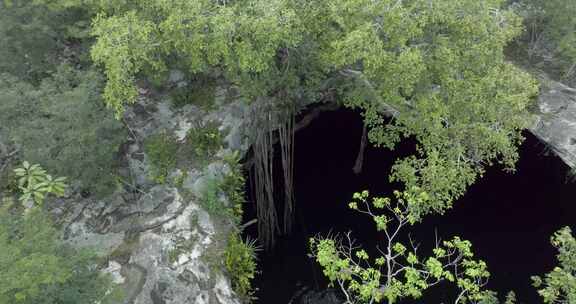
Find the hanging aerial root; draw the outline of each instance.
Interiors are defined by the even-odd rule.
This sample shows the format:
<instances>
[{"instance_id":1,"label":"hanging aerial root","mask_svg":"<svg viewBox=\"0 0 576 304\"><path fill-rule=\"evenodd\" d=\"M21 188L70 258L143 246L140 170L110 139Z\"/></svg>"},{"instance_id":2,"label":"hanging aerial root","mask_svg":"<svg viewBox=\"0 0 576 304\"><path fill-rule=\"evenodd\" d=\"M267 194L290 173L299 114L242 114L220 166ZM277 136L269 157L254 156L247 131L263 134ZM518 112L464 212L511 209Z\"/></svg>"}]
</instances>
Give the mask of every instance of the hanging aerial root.
<instances>
[{"instance_id":1,"label":"hanging aerial root","mask_svg":"<svg viewBox=\"0 0 576 304\"><path fill-rule=\"evenodd\" d=\"M281 150L281 155L283 168L284 186L284 221L283 226L284 230L283 232L287 234L291 232L294 215L293 208L294 210L294 192L293 183L294 161L293 163L294 155L294 136L295 116L292 109L290 109L285 123L281 124L279 130L279 134Z\"/></svg>"},{"instance_id":2,"label":"hanging aerial root","mask_svg":"<svg viewBox=\"0 0 576 304\"><path fill-rule=\"evenodd\" d=\"M365 150L367 143L367 128L365 124L364 123L363 130L359 151L353 168L353 172L358 175L362 172Z\"/></svg>"},{"instance_id":3,"label":"hanging aerial root","mask_svg":"<svg viewBox=\"0 0 576 304\"><path fill-rule=\"evenodd\" d=\"M293 163L294 153L295 112L292 105L282 109L274 108L272 104L263 103L254 109L252 128L254 135L253 151L254 155L251 176L257 211L259 236L261 241L266 249L270 249L274 244L276 233L290 233L294 216L294 196L293 177L294 167ZM278 137L280 145L284 184L284 199L283 224L281 230L277 214L277 208L274 202L273 166L275 137L272 131L278 129Z\"/></svg>"}]
</instances>

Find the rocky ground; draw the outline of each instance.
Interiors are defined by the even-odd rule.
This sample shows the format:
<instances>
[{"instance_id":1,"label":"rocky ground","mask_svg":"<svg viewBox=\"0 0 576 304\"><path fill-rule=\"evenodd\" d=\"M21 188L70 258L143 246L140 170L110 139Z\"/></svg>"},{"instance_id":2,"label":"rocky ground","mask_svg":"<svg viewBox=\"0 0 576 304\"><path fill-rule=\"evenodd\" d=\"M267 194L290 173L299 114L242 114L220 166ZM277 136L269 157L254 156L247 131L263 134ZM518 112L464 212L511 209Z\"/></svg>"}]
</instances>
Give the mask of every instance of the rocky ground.
<instances>
[{"instance_id":1,"label":"rocky ground","mask_svg":"<svg viewBox=\"0 0 576 304\"><path fill-rule=\"evenodd\" d=\"M548 80L543 80L542 83L541 93L538 99L537 121L530 131L543 141L556 154L568 165L574 169L576 166L576 89L567 86L559 82Z\"/></svg>"},{"instance_id":2,"label":"rocky ground","mask_svg":"<svg viewBox=\"0 0 576 304\"><path fill-rule=\"evenodd\" d=\"M146 304L179 304L183 303L214 304L239 303L221 266L217 253L223 251L230 225L211 216L199 206L198 200L206 178L220 175L228 169L225 164L216 157L213 162L205 165L190 163L184 168L174 168L168 179L181 178L181 185L159 184L150 178L150 163L143 147L143 140L159 130L167 130L180 141L184 140L187 132L197 122L213 121L219 124L222 131L226 130L226 147L221 149L218 154L232 150L247 151L248 145L242 131L247 108L241 101L231 102L224 100L227 92L223 89L217 89L215 104L217 110L207 111L193 105L188 105L176 110L172 107L168 96L154 96L146 89L141 90L142 95L138 102L127 110L124 119L130 130L130 139L122 149L123 176L130 176L129 180L123 182L125 187L104 200L84 199L78 195L55 202L53 211L65 226L65 240L75 246L95 248L100 256L107 257L108 266L105 270L113 275L115 282L121 285L125 296L123 303ZM177 86L180 77L172 75Z\"/></svg>"}]
</instances>

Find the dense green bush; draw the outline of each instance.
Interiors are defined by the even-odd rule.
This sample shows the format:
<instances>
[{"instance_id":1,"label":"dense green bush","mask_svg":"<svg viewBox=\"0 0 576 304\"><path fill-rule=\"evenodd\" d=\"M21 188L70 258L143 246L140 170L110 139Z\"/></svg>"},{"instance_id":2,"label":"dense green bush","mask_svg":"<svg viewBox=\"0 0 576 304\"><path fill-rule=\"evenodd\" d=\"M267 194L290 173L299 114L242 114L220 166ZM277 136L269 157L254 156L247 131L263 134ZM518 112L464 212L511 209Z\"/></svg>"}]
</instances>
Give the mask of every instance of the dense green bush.
<instances>
[{"instance_id":1,"label":"dense green bush","mask_svg":"<svg viewBox=\"0 0 576 304\"><path fill-rule=\"evenodd\" d=\"M576 65L576 2L567 0L539 0L545 13L546 24L545 30L552 38L556 44L558 54L564 58L569 63L572 65ZM567 69L574 68L573 66L568 66ZM572 70L571 73L576 73L576 70Z\"/></svg>"},{"instance_id":2,"label":"dense green bush","mask_svg":"<svg viewBox=\"0 0 576 304\"><path fill-rule=\"evenodd\" d=\"M21 147L23 158L34 163L41 163L47 170L56 175L64 176L81 183L83 189L100 196L110 193L115 187L113 175L116 162L116 154L120 144L126 139L126 133L122 124L114 118L111 112L107 110L100 98L100 93L103 82L99 73L93 70L79 70L67 64L61 64L55 73L44 79L36 86L20 80L8 74L0 74L0 131Z\"/></svg>"},{"instance_id":3,"label":"dense green bush","mask_svg":"<svg viewBox=\"0 0 576 304\"><path fill-rule=\"evenodd\" d=\"M165 183L169 173L176 167L176 154L178 150L178 145L175 139L165 132L162 132L157 134L153 135L146 139L144 144L145 152L150 161L151 167L151 177L159 183Z\"/></svg>"},{"instance_id":4,"label":"dense green bush","mask_svg":"<svg viewBox=\"0 0 576 304\"><path fill-rule=\"evenodd\" d=\"M99 273L94 255L89 250L76 250L62 244L58 239L58 232L49 219L40 209L34 208L24 214L8 205L1 205L0 210L0 282L0 304L64 304L93 303L104 299L107 292L111 290L110 280Z\"/></svg>"},{"instance_id":5,"label":"dense green bush","mask_svg":"<svg viewBox=\"0 0 576 304\"><path fill-rule=\"evenodd\" d=\"M213 158L222 145L223 138L218 128L218 123L210 121L206 123L199 123L188 131L186 139L186 143L189 149L192 153L195 159L203 163Z\"/></svg>"},{"instance_id":6,"label":"dense green bush","mask_svg":"<svg viewBox=\"0 0 576 304\"><path fill-rule=\"evenodd\" d=\"M306 1L296 0L222 1L166 1L154 0L145 2L115 2L101 9L104 13L94 20L92 33L97 37L90 54L95 62L103 67L108 80L104 93L107 104L119 113L137 97L136 80L142 74L163 73L176 63L189 74L216 75L237 88L240 95L247 100L275 105L293 105L303 101L338 101L362 111L369 130L369 140L376 145L392 148L404 138L413 137L419 142L416 155L397 160L389 178L410 187L419 186L434 198L421 210L421 214L448 209L484 171L484 167L498 162L511 171L518 157L517 146L522 140L521 131L532 123L528 109L538 89L533 78L507 61L502 50L522 32L522 20L500 0L419 0L415 1L331 0ZM384 113L397 115L393 121L384 120Z\"/></svg>"},{"instance_id":7,"label":"dense green bush","mask_svg":"<svg viewBox=\"0 0 576 304\"><path fill-rule=\"evenodd\" d=\"M233 290L246 302L250 302L254 297L254 292L251 283L256 274L256 252L258 249L254 242L248 241L244 242L237 233L232 233L228 241L224 254L224 264L232 283Z\"/></svg>"},{"instance_id":8,"label":"dense green bush","mask_svg":"<svg viewBox=\"0 0 576 304\"><path fill-rule=\"evenodd\" d=\"M216 84L214 80L207 77L203 77L201 76L193 77L187 81L187 85L185 86L174 88L172 92L171 91L172 102L175 107L181 107L188 104L193 104L199 106L204 109L209 109L214 103L216 88Z\"/></svg>"}]
</instances>

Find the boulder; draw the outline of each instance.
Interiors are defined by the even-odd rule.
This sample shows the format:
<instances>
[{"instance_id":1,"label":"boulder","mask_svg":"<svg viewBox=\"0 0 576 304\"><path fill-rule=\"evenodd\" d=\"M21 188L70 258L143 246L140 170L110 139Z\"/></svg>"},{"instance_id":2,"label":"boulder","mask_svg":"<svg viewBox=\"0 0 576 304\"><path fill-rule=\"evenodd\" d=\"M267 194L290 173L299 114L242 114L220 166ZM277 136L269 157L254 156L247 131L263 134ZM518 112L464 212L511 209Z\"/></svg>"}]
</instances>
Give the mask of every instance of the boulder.
<instances>
[{"instance_id":1,"label":"boulder","mask_svg":"<svg viewBox=\"0 0 576 304\"><path fill-rule=\"evenodd\" d=\"M576 89L567 86L561 83L549 80L544 80L542 86L541 93L538 98L537 122L530 128L530 131L549 147L553 152L563 160L566 164L572 168L576 168Z\"/></svg>"}]
</instances>

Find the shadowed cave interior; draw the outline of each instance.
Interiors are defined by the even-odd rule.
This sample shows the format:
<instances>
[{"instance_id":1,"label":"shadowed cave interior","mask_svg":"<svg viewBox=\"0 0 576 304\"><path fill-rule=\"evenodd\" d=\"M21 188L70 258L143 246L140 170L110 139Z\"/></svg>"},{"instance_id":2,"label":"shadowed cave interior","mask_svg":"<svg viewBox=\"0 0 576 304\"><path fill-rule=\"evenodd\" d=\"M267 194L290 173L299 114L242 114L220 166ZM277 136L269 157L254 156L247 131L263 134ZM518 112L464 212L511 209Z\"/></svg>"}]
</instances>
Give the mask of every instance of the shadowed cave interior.
<instances>
[{"instance_id":1,"label":"shadowed cave interior","mask_svg":"<svg viewBox=\"0 0 576 304\"><path fill-rule=\"evenodd\" d=\"M496 167L489 168L483 178L476 182L445 216L430 216L412 228L411 236L420 242L419 254L426 257L431 251L436 235L444 240L456 235L471 241L476 256L486 262L492 275L487 287L498 292L501 299L510 289L515 292L519 303L538 303L540 299L531 284L530 276L544 274L554 266L556 252L548 241L553 232L566 225L575 228L574 211L575 186L568 181L568 168L560 159L545 152L545 146L530 133L525 132L526 139L520 149L520 157L516 173L507 173ZM388 195L400 186L388 182L388 174L395 159L400 156L412 154L415 143L403 142L394 151L368 146L365 152L362 174L356 175L352 170L357 156L362 134L362 119L358 112L341 109L323 113L307 127L297 132L295 138L294 174L295 196L295 220L292 234L278 237L275 248L268 252L259 252L258 260L259 274L255 280L257 303L289 303L296 293L304 288L312 290L326 290L327 282L317 264L308 257L308 239L319 233L323 235L352 231L352 236L368 250L375 247L381 239L371 219L364 215L349 210L347 204L355 191L368 190L374 195ZM455 293L441 285L433 288L415 303L450 303ZM283 185L279 149L275 147L275 186L278 190ZM249 190L245 213L245 221L256 218L255 207ZM245 236L257 237L256 224L245 230Z\"/></svg>"}]
</instances>

